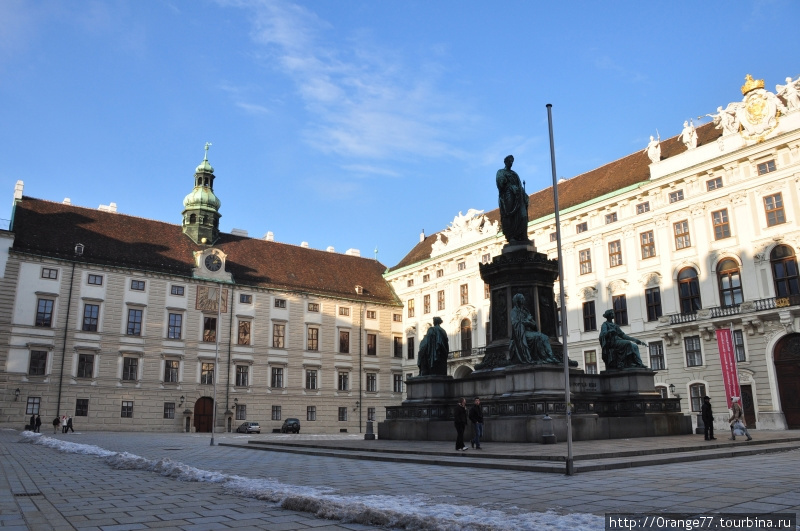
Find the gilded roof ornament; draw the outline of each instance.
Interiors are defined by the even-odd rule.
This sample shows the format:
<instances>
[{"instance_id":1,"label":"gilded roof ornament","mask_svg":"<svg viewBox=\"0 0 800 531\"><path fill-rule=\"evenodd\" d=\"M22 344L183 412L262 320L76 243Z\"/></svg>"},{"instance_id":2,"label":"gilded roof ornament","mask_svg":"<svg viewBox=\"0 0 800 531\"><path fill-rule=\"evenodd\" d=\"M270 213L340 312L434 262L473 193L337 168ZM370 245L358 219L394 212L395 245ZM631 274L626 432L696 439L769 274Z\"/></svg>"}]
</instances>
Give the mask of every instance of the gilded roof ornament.
<instances>
[{"instance_id":1,"label":"gilded roof ornament","mask_svg":"<svg viewBox=\"0 0 800 531\"><path fill-rule=\"evenodd\" d=\"M745 78L745 84L741 87L741 91L744 96L749 92L756 89L764 89L764 80L755 80L751 74L747 74Z\"/></svg>"}]
</instances>

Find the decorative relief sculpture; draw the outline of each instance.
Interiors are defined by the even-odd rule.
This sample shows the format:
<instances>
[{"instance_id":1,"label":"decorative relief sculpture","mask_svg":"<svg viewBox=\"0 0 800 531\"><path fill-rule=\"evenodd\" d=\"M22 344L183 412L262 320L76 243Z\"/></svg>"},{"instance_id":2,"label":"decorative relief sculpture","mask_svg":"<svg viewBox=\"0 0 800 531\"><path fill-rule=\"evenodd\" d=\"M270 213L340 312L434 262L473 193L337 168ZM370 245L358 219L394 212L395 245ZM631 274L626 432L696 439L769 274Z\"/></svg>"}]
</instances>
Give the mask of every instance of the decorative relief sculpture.
<instances>
[{"instance_id":1,"label":"decorative relief sculpture","mask_svg":"<svg viewBox=\"0 0 800 531\"><path fill-rule=\"evenodd\" d=\"M432 247L431 256L443 253L447 250L451 250L462 246L496 234L499 230L498 221L490 222L483 213L483 210L469 209L465 215L459 212L447 229L437 234L437 238Z\"/></svg>"},{"instance_id":2,"label":"decorative relief sculpture","mask_svg":"<svg viewBox=\"0 0 800 531\"><path fill-rule=\"evenodd\" d=\"M599 338L602 349L602 358L606 366L607 370L616 370L632 368L646 368L642 362L637 344L647 346L644 342L631 336L626 335L617 324L613 322L614 315L614 311L609 308L603 315L607 320L602 326Z\"/></svg>"},{"instance_id":3,"label":"decorative relief sculpture","mask_svg":"<svg viewBox=\"0 0 800 531\"><path fill-rule=\"evenodd\" d=\"M513 304L511 312L512 340L509 346L509 353L511 362L541 364L556 364L561 363L554 355L551 347L549 337L538 331L538 326L532 315L525 306L525 297L519 293L513 296Z\"/></svg>"},{"instance_id":4,"label":"decorative relief sculpture","mask_svg":"<svg viewBox=\"0 0 800 531\"><path fill-rule=\"evenodd\" d=\"M515 158L509 154L504 160L505 167L496 172L496 182L499 193L499 207L501 218L501 228L509 244L530 244L527 233L528 219L528 209L529 199L522 182L516 172L511 169Z\"/></svg>"},{"instance_id":5,"label":"decorative relief sculpture","mask_svg":"<svg viewBox=\"0 0 800 531\"><path fill-rule=\"evenodd\" d=\"M660 162L661 158L660 136L657 141L651 134L650 141L644 151L648 156L652 163Z\"/></svg>"},{"instance_id":6,"label":"decorative relief sculpture","mask_svg":"<svg viewBox=\"0 0 800 531\"><path fill-rule=\"evenodd\" d=\"M788 110L775 94L764 90L764 80L754 80L751 75L747 73L745 85L740 88L744 97L742 103L737 107L736 116L742 128L741 134L747 140L759 140L774 129L777 125L779 111L785 114Z\"/></svg>"},{"instance_id":7,"label":"decorative relief sculpture","mask_svg":"<svg viewBox=\"0 0 800 531\"><path fill-rule=\"evenodd\" d=\"M739 129L739 123L736 114L737 110L741 103L734 102L730 103L724 110L720 105L717 109L717 114L707 114L706 116L712 117L714 123L717 129L723 130L723 135L725 135L737 133Z\"/></svg>"},{"instance_id":8,"label":"decorative relief sculpture","mask_svg":"<svg viewBox=\"0 0 800 531\"><path fill-rule=\"evenodd\" d=\"M696 149L697 145L697 134L695 128L691 121L684 121L683 129L679 137L688 150Z\"/></svg>"},{"instance_id":9,"label":"decorative relief sculpture","mask_svg":"<svg viewBox=\"0 0 800 531\"><path fill-rule=\"evenodd\" d=\"M447 375L447 360L449 352L449 341L446 331L441 327L442 319L438 316L433 318L433 325L428 330L425 336L420 343L418 357L419 376L436 375Z\"/></svg>"},{"instance_id":10,"label":"decorative relief sculpture","mask_svg":"<svg viewBox=\"0 0 800 531\"><path fill-rule=\"evenodd\" d=\"M783 97L786 102L786 107L790 112L799 108L800 108L800 83L800 77L796 80L793 81L791 77L787 77L785 80L787 85L776 85L776 94Z\"/></svg>"}]
</instances>

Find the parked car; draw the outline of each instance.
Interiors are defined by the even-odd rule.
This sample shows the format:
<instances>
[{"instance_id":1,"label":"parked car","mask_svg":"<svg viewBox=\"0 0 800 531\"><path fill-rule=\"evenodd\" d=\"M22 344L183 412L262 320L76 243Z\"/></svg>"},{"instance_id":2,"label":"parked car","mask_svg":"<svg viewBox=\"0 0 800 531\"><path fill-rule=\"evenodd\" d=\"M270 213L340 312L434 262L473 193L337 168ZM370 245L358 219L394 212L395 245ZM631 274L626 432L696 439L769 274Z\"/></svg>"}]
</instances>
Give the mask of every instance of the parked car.
<instances>
[{"instance_id":1,"label":"parked car","mask_svg":"<svg viewBox=\"0 0 800 531\"><path fill-rule=\"evenodd\" d=\"M300 421L296 418L286 418L281 428L281 433L287 433L292 432L296 434L300 432Z\"/></svg>"},{"instance_id":2,"label":"parked car","mask_svg":"<svg viewBox=\"0 0 800 531\"><path fill-rule=\"evenodd\" d=\"M260 434L260 425L256 422L244 422L235 430L239 433L256 433Z\"/></svg>"}]
</instances>

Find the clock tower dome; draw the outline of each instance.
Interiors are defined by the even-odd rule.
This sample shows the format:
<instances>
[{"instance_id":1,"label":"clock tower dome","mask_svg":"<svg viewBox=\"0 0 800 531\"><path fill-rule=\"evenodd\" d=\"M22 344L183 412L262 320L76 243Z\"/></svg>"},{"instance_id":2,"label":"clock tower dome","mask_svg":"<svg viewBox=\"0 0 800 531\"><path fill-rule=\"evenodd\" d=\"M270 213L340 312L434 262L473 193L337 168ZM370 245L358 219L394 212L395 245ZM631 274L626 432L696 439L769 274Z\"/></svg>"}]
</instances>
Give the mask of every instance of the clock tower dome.
<instances>
[{"instance_id":1,"label":"clock tower dome","mask_svg":"<svg viewBox=\"0 0 800 531\"><path fill-rule=\"evenodd\" d=\"M196 168L194 176L194 188L183 200L184 209L182 215L182 231L197 244L211 246L219 236L219 220L221 216L219 212L221 202L213 192L213 184L215 177L213 168L206 159L210 143L206 143L204 160Z\"/></svg>"}]
</instances>

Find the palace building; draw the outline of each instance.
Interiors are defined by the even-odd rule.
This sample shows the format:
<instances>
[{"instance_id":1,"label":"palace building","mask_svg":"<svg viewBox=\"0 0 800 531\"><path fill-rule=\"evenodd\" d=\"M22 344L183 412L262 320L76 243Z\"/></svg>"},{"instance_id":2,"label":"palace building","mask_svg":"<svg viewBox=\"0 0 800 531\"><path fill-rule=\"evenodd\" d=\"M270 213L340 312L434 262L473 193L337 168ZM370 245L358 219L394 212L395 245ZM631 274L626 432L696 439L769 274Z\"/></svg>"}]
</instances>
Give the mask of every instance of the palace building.
<instances>
[{"instance_id":1,"label":"palace building","mask_svg":"<svg viewBox=\"0 0 800 531\"><path fill-rule=\"evenodd\" d=\"M17 183L10 229L0 233L0 424L21 428L32 414L40 414L46 427L56 415L71 415L80 430L184 431L211 432L216 405L216 431L231 431L245 421L259 422L262 432L279 429L286 418L299 418L302 432L365 432L367 420L383 420L386 405L398 405L402 395L402 305L382 276L386 267L352 249L343 254L274 242L270 232L264 239L249 238L242 230L227 234L219 232L220 201L213 192L215 174L206 157L195 171L192 191L184 198L181 226L116 213L115 204L92 209L23 196L23 182Z\"/></svg>"},{"instance_id":2,"label":"palace building","mask_svg":"<svg viewBox=\"0 0 800 531\"><path fill-rule=\"evenodd\" d=\"M680 397L684 413L697 417L704 394L711 397L720 427L728 426L722 371L715 330L732 328L738 378L747 422L752 427L768 429L800 428L800 287L796 255L800 249L799 203L800 163L800 100L797 80L778 85L774 93L764 89L764 82L747 76L741 99L720 107L712 122L696 128L689 120L680 135L666 140L652 139L646 149L586 173L558 183L566 308L559 310L561 325L566 325L568 354L588 374L604 370L598 336L604 310L612 308L624 332L649 344L641 349L644 364L656 372L656 386L663 396ZM481 281L478 265L498 256L505 242L497 211L470 210L458 215L445 230L426 237L423 233L418 244L385 276L403 302L404 372L407 377L417 374L416 349L435 315L442 318L450 339L449 374L458 379L468 375L482 359L489 338L489 287ZM538 251L557 258L553 192L551 187L529 196L528 233ZM487 176L487 193L496 193L491 177Z\"/></svg>"}]
</instances>

